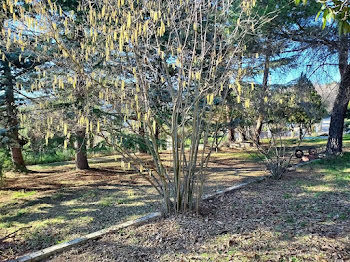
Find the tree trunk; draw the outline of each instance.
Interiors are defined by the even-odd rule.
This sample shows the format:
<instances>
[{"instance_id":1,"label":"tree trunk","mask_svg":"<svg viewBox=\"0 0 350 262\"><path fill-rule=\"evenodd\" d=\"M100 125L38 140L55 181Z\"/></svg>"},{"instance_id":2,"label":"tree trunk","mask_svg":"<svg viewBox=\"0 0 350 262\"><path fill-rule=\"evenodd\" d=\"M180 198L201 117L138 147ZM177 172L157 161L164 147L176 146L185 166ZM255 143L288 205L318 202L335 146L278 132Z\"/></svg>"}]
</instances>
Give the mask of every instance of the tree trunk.
<instances>
[{"instance_id":1,"label":"tree trunk","mask_svg":"<svg viewBox=\"0 0 350 262\"><path fill-rule=\"evenodd\" d=\"M260 112L257 120L256 125L254 132L253 137L254 142L258 145L260 144L260 137L262 129L264 116L263 114L264 110L264 102L265 104L264 98L266 94L268 87L268 81L270 66L270 50L267 50L266 53L264 68L263 80L262 87L262 94L260 98L260 106L259 110Z\"/></svg>"},{"instance_id":2,"label":"tree trunk","mask_svg":"<svg viewBox=\"0 0 350 262\"><path fill-rule=\"evenodd\" d=\"M147 153L147 147L145 139L145 135L144 128L142 125L139 128L139 139L138 148L140 153Z\"/></svg>"},{"instance_id":3,"label":"tree trunk","mask_svg":"<svg viewBox=\"0 0 350 262\"><path fill-rule=\"evenodd\" d=\"M237 130L238 135L237 142L239 142L239 143L247 141L247 136L246 138L245 130L240 128Z\"/></svg>"},{"instance_id":4,"label":"tree trunk","mask_svg":"<svg viewBox=\"0 0 350 262\"><path fill-rule=\"evenodd\" d=\"M156 124L155 137L155 138L158 142L160 135L160 129L158 124Z\"/></svg>"},{"instance_id":5,"label":"tree trunk","mask_svg":"<svg viewBox=\"0 0 350 262\"><path fill-rule=\"evenodd\" d=\"M89 139L89 149L90 149L94 148L94 137L91 133Z\"/></svg>"},{"instance_id":6,"label":"tree trunk","mask_svg":"<svg viewBox=\"0 0 350 262\"><path fill-rule=\"evenodd\" d=\"M160 128L158 124L156 124L155 137L157 144L158 149L161 148L162 148L162 146L160 138Z\"/></svg>"},{"instance_id":7,"label":"tree trunk","mask_svg":"<svg viewBox=\"0 0 350 262\"><path fill-rule=\"evenodd\" d=\"M341 39L338 52L339 58L339 69L341 77L341 81L333 108L331 116L331 120L330 124L328 140L327 144L326 153L330 155L339 155L342 151L342 142L343 136L344 120L348 105L350 96L350 65L348 65L348 42L346 36L342 36Z\"/></svg>"},{"instance_id":8,"label":"tree trunk","mask_svg":"<svg viewBox=\"0 0 350 262\"><path fill-rule=\"evenodd\" d=\"M236 141L235 136L235 128L229 128L229 142L235 142Z\"/></svg>"},{"instance_id":9,"label":"tree trunk","mask_svg":"<svg viewBox=\"0 0 350 262\"><path fill-rule=\"evenodd\" d=\"M303 137L303 131L301 123L299 126L299 141L301 141Z\"/></svg>"},{"instance_id":10,"label":"tree trunk","mask_svg":"<svg viewBox=\"0 0 350 262\"><path fill-rule=\"evenodd\" d=\"M257 120L253 138L254 142L258 145L260 144L260 139L263 123L263 116L264 115L260 114Z\"/></svg>"},{"instance_id":11,"label":"tree trunk","mask_svg":"<svg viewBox=\"0 0 350 262\"><path fill-rule=\"evenodd\" d=\"M341 85L340 83L339 89L334 105L331 116L331 120L330 124L329 133L326 152L330 155L339 155L342 151L342 142L343 136L344 120L347 108L349 102L350 84L350 66L348 66L346 72L342 78Z\"/></svg>"},{"instance_id":12,"label":"tree trunk","mask_svg":"<svg viewBox=\"0 0 350 262\"><path fill-rule=\"evenodd\" d=\"M85 135L84 131L80 130L79 129L76 133L76 169L81 170L89 169L88 160L87 161L86 142Z\"/></svg>"},{"instance_id":13,"label":"tree trunk","mask_svg":"<svg viewBox=\"0 0 350 262\"><path fill-rule=\"evenodd\" d=\"M23 158L22 151L20 147L13 147L12 145L11 150L12 160L15 166L15 169L18 171L26 171L26 166Z\"/></svg>"},{"instance_id":14,"label":"tree trunk","mask_svg":"<svg viewBox=\"0 0 350 262\"><path fill-rule=\"evenodd\" d=\"M10 66L8 62L4 63L4 67L5 83L4 82L5 89L6 111L7 122L6 127L9 131L8 132L8 136L10 139L10 144L12 159L14 166L17 171L27 171L26 166L23 158L21 146L21 142L19 138L17 112L17 107L15 103L14 92L13 88L14 88L13 78Z\"/></svg>"}]
</instances>

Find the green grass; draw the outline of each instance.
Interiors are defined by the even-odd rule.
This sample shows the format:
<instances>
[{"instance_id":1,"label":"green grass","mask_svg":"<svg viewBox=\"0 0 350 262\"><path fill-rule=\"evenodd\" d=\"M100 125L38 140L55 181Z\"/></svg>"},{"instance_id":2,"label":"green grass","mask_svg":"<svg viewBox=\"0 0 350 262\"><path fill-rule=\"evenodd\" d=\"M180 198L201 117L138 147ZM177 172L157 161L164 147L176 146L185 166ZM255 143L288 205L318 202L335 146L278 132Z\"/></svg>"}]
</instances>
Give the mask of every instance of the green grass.
<instances>
[{"instance_id":1,"label":"green grass","mask_svg":"<svg viewBox=\"0 0 350 262\"><path fill-rule=\"evenodd\" d=\"M114 205L115 203L115 202L113 199L109 198L104 198L106 199L102 199L99 203L101 205L105 207L109 207Z\"/></svg>"},{"instance_id":2,"label":"green grass","mask_svg":"<svg viewBox=\"0 0 350 262\"><path fill-rule=\"evenodd\" d=\"M334 186L341 188L348 187L350 184L350 153L346 152L342 157L337 157L325 159L323 159L320 161L312 163L310 167L313 169L316 169L326 174L325 178L326 182L332 182Z\"/></svg>"},{"instance_id":3,"label":"green grass","mask_svg":"<svg viewBox=\"0 0 350 262\"><path fill-rule=\"evenodd\" d=\"M27 147L25 147L23 151L23 156L26 163L28 165L46 164L55 163L70 161L74 160L75 156L75 149L68 149L58 148L60 149L52 148L47 148L45 152L41 153L34 152ZM102 148L88 149L87 154L89 158L100 156L112 155L114 152L112 148L106 148Z\"/></svg>"},{"instance_id":4,"label":"green grass","mask_svg":"<svg viewBox=\"0 0 350 262\"><path fill-rule=\"evenodd\" d=\"M287 199L292 198L292 195L287 193L286 192L283 196L284 199Z\"/></svg>"},{"instance_id":5,"label":"green grass","mask_svg":"<svg viewBox=\"0 0 350 262\"><path fill-rule=\"evenodd\" d=\"M28 146L23 149L24 158L27 164L27 165L46 164L51 164L63 162L70 161L74 160L75 153L73 149L51 148L50 147L45 149L46 151L42 153L36 153L30 150ZM88 150L88 157L91 158L98 156L104 156L111 155L114 153L111 148L101 147L103 148L91 149ZM327 142L327 138L316 138L302 141L301 146L325 146ZM258 154L253 152L251 153L244 152L240 153L238 152L235 157L241 158L245 158L250 160L257 161L261 160ZM293 138L282 139L286 146L292 146L298 144L298 139ZM343 140L344 146L350 145L350 134L344 134ZM5 163L3 166L5 170L11 168L12 165L9 157L6 157ZM3 156L5 153L2 149L0 152L0 158L5 159ZM262 139L262 142L267 142L267 139ZM208 139L213 141L213 138Z\"/></svg>"},{"instance_id":6,"label":"green grass","mask_svg":"<svg viewBox=\"0 0 350 262\"><path fill-rule=\"evenodd\" d=\"M27 191L21 190L23 191L19 191L13 192L12 197L13 199L26 198L34 195L38 192L36 191Z\"/></svg>"},{"instance_id":7,"label":"green grass","mask_svg":"<svg viewBox=\"0 0 350 262\"><path fill-rule=\"evenodd\" d=\"M250 151L246 151L230 152L219 152L213 153L210 155L214 158L218 158L222 159L225 158L230 159L228 158L242 160L261 161L262 159L260 154L256 151L252 151L254 150Z\"/></svg>"},{"instance_id":8,"label":"green grass","mask_svg":"<svg viewBox=\"0 0 350 262\"><path fill-rule=\"evenodd\" d=\"M51 163L69 161L74 159L75 154L73 149L66 150L60 149L56 150L52 152L38 154L24 149L23 151L23 155L24 159L28 166L29 165L40 164Z\"/></svg>"},{"instance_id":9,"label":"green grass","mask_svg":"<svg viewBox=\"0 0 350 262\"><path fill-rule=\"evenodd\" d=\"M15 216L17 218L21 217L29 212L28 211L27 209L21 209L19 210L18 210Z\"/></svg>"},{"instance_id":10,"label":"green grass","mask_svg":"<svg viewBox=\"0 0 350 262\"><path fill-rule=\"evenodd\" d=\"M327 143L328 139L327 137L323 138L320 138L316 137L312 139L305 139L301 142L300 146L325 146ZM295 138L283 138L282 141L286 146L294 146L298 144L299 143L299 139ZM344 134L343 138L343 142L344 146L349 145L350 145L350 134ZM262 139L261 142L264 143L268 143L269 140L267 139Z\"/></svg>"},{"instance_id":11,"label":"green grass","mask_svg":"<svg viewBox=\"0 0 350 262\"><path fill-rule=\"evenodd\" d=\"M11 228L13 226L13 222L12 221L10 222L4 222L0 223L0 228L7 229L7 228Z\"/></svg>"}]
</instances>

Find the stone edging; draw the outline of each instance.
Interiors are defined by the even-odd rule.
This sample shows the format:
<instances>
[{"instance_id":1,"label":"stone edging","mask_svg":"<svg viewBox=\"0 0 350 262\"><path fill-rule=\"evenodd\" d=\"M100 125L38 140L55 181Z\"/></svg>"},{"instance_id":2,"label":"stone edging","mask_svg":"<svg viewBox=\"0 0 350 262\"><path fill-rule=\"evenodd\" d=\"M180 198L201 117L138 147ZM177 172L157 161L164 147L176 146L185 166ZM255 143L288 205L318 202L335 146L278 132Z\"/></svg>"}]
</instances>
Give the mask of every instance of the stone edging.
<instances>
[{"instance_id":1,"label":"stone edging","mask_svg":"<svg viewBox=\"0 0 350 262\"><path fill-rule=\"evenodd\" d=\"M136 226L153 221L154 220L162 217L161 212L155 212L137 219L128 221L117 225L88 234L82 237L46 248L42 250L25 255L13 260L9 260L6 262L27 262L38 261L65 250L78 245L85 243L90 240L96 239L105 235L119 230L131 226ZM221 195L234 191L251 184L262 181L269 176L265 176L245 182L239 184L216 192L212 194L205 195L202 200L209 200ZM294 170L298 167L309 164L316 161L321 159L316 159L311 161L298 164L293 167L291 167L289 171Z\"/></svg>"}]
</instances>

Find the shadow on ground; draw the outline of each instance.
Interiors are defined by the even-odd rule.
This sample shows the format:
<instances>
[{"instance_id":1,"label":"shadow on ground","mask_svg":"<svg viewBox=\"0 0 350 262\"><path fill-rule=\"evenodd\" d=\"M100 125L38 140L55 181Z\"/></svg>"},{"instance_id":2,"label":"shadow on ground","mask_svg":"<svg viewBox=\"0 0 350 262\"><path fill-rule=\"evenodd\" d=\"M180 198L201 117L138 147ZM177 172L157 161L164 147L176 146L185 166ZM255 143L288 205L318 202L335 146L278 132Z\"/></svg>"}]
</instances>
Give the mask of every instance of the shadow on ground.
<instances>
[{"instance_id":1,"label":"shadow on ground","mask_svg":"<svg viewBox=\"0 0 350 262\"><path fill-rule=\"evenodd\" d=\"M342 160L323 160L319 163L305 167L299 172L290 173L282 180L267 180L204 203L202 210L202 216L190 215L173 217L140 227L105 236L99 241L86 244L51 258L52 261L86 261L221 261L350 261L350 164L349 160L350 155L346 155Z\"/></svg>"},{"instance_id":2,"label":"shadow on ground","mask_svg":"<svg viewBox=\"0 0 350 262\"><path fill-rule=\"evenodd\" d=\"M154 189L145 181L133 172L120 170L118 166L109 165L104 169L104 161L101 165L88 171L77 171L69 169L57 170L49 173L42 171L9 178L2 192L0 208L0 239L15 230L22 229L0 245L0 258L12 258L23 253L44 248L54 244L105 228L114 224L159 210L159 198ZM220 162L220 158L215 158L208 170L208 182L204 193L210 193L255 177L265 174L261 165L241 160L238 161L232 158L226 158Z\"/></svg>"}]
</instances>

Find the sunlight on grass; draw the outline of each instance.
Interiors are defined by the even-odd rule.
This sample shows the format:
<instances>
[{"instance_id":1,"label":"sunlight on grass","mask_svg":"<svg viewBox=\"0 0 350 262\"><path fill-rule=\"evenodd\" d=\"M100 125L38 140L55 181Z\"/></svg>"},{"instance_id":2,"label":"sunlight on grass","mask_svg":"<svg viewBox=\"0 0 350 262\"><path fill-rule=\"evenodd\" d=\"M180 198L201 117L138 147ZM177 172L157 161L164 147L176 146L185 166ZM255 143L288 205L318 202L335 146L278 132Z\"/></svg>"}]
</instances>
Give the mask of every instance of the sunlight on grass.
<instances>
[{"instance_id":1,"label":"sunlight on grass","mask_svg":"<svg viewBox=\"0 0 350 262\"><path fill-rule=\"evenodd\" d=\"M328 182L334 183L335 186L342 188L350 187L350 153L346 152L342 157L337 157L328 159L324 159L316 163L312 163L310 166L315 170L320 173L324 173L325 175L323 179L325 182L330 183Z\"/></svg>"},{"instance_id":2,"label":"sunlight on grass","mask_svg":"<svg viewBox=\"0 0 350 262\"><path fill-rule=\"evenodd\" d=\"M57 162L50 163L40 164L28 166L29 169L35 171L49 171L70 170L74 170L75 168L75 164L73 160L69 161ZM89 158L90 167L95 168L102 167L106 168L107 167L114 167L118 165L118 161L120 161L121 156L119 155L108 155L110 156L94 157Z\"/></svg>"},{"instance_id":3,"label":"sunlight on grass","mask_svg":"<svg viewBox=\"0 0 350 262\"><path fill-rule=\"evenodd\" d=\"M63 216L56 216L58 217L48 219L40 220L30 223L33 228L41 228L53 225L62 224L67 222L65 217Z\"/></svg>"},{"instance_id":4,"label":"sunlight on grass","mask_svg":"<svg viewBox=\"0 0 350 262\"><path fill-rule=\"evenodd\" d=\"M70 214L81 213L90 212L94 212L98 210L99 209L94 208L96 209L88 208L74 208L70 210L69 213Z\"/></svg>"},{"instance_id":5,"label":"sunlight on grass","mask_svg":"<svg viewBox=\"0 0 350 262\"><path fill-rule=\"evenodd\" d=\"M253 152L255 151L250 152L244 151L240 151L238 152L220 152L212 153L212 155L210 155L214 158L219 158L222 160L227 159L231 159L250 160L257 161L261 160L261 158L258 152Z\"/></svg>"},{"instance_id":6,"label":"sunlight on grass","mask_svg":"<svg viewBox=\"0 0 350 262\"><path fill-rule=\"evenodd\" d=\"M82 216L71 220L70 223L74 224L72 225L82 224L86 224L90 223L94 221L94 218L90 216Z\"/></svg>"},{"instance_id":7,"label":"sunlight on grass","mask_svg":"<svg viewBox=\"0 0 350 262\"><path fill-rule=\"evenodd\" d=\"M333 192L335 191L334 187L333 187L329 185L318 185L314 186L302 186L302 188L309 192L316 192L314 193L321 192Z\"/></svg>"},{"instance_id":8,"label":"sunlight on grass","mask_svg":"<svg viewBox=\"0 0 350 262\"><path fill-rule=\"evenodd\" d=\"M116 201L114 199L110 198L104 198L106 199L102 199L99 203L99 205L101 205L107 207L112 206L116 204Z\"/></svg>"},{"instance_id":9,"label":"sunlight on grass","mask_svg":"<svg viewBox=\"0 0 350 262\"><path fill-rule=\"evenodd\" d=\"M126 190L128 191L126 192L129 198L133 198L137 195L135 195L135 191L132 189L128 189L130 190Z\"/></svg>"},{"instance_id":10,"label":"sunlight on grass","mask_svg":"<svg viewBox=\"0 0 350 262\"><path fill-rule=\"evenodd\" d=\"M0 228L4 228L4 229L13 227L13 222L12 221L10 222L4 222L0 223Z\"/></svg>"},{"instance_id":11,"label":"sunlight on grass","mask_svg":"<svg viewBox=\"0 0 350 262\"><path fill-rule=\"evenodd\" d=\"M27 191L21 190L23 191L19 191L13 192L12 197L13 199L26 198L34 195L38 192L36 191Z\"/></svg>"},{"instance_id":12,"label":"sunlight on grass","mask_svg":"<svg viewBox=\"0 0 350 262\"><path fill-rule=\"evenodd\" d=\"M123 206L128 207L139 207L146 206L146 203L144 202L134 202L132 203L127 203L123 204Z\"/></svg>"},{"instance_id":13,"label":"sunlight on grass","mask_svg":"<svg viewBox=\"0 0 350 262\"><path fill-rule=\"evenodd\" d=\"M17 218L21 217L29 212L29 210L27 209L19 209L16 213L15 217Z\"/></svg>"}]
</instances>

